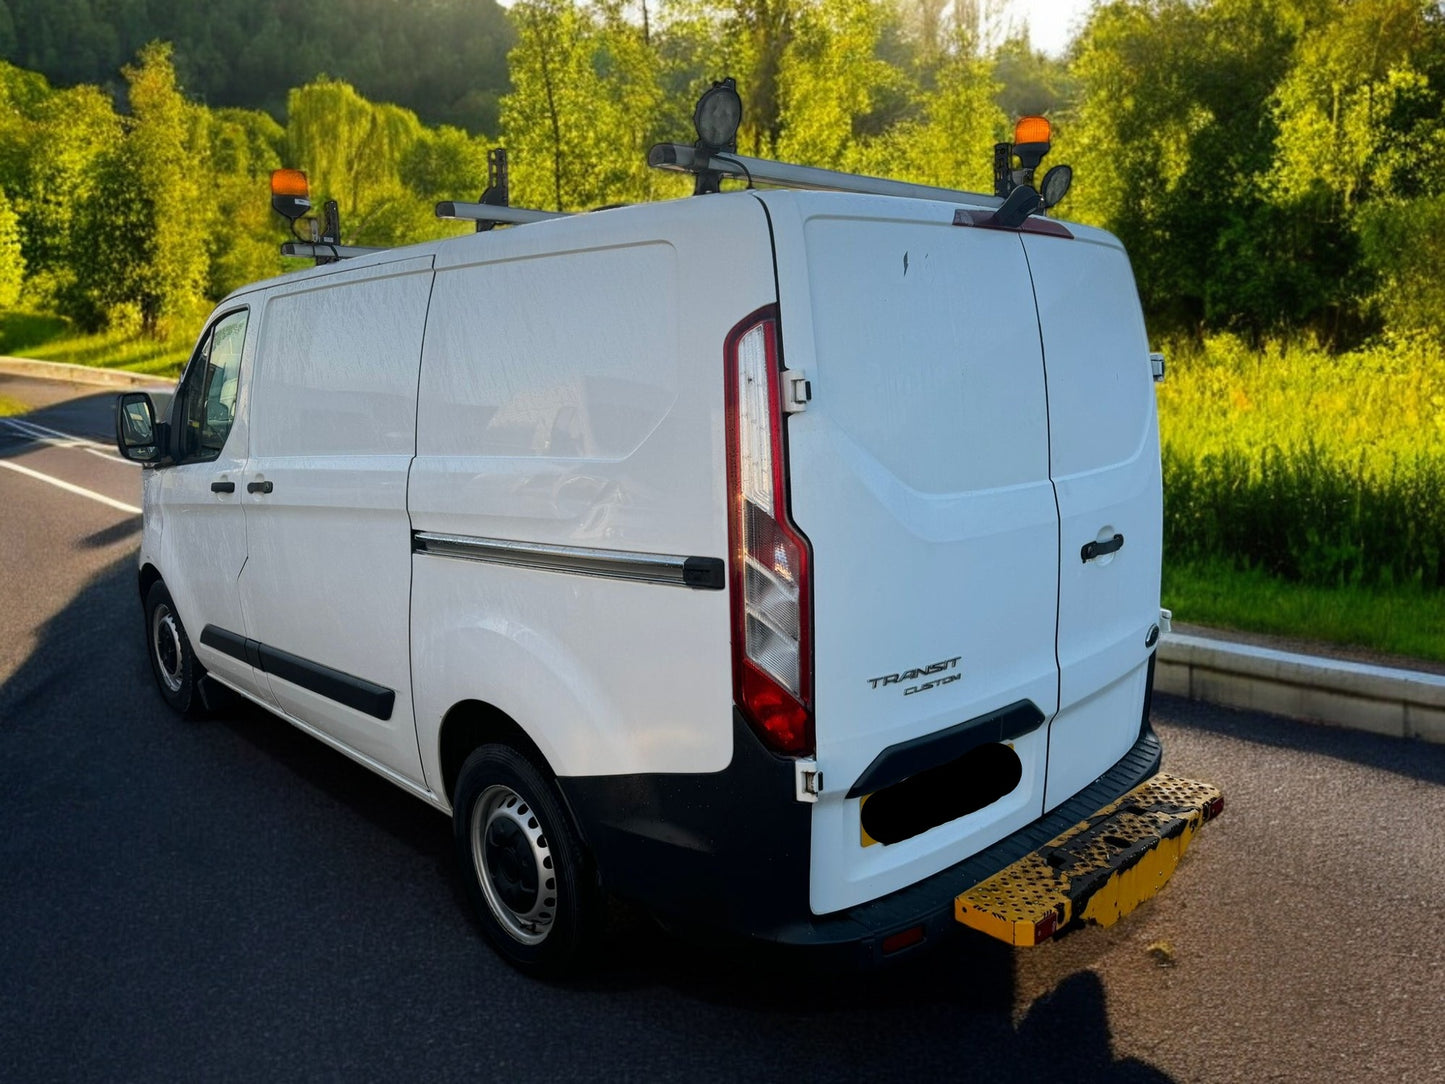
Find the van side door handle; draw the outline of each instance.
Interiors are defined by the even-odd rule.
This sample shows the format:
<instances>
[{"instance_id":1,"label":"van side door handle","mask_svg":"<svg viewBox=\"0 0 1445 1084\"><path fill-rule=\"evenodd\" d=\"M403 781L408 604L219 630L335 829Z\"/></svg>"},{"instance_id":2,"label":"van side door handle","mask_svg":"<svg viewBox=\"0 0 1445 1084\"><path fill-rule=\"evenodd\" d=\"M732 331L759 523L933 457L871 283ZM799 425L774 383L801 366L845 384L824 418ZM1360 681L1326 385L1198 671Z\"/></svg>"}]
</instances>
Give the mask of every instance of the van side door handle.
<instances>
[{"instance_id":1,"label":"van side door handle","mask_svg":"<svg viewBox=\"0 0 1445 1084\"><path fill-rule=\"evenodd\" d=\"M1124 536L1120 533L1116 533L1113 538L1105 541L1092 541L1084 545L1081 549L1081 560L1086 563L1098 557L1113 553L1121 549L1124 543Z\"/></svg>"},{"instance_id":2,"label":"van side door handle","mask_svg":"<svg viewBox=\"0 0 1445 1084\"><path fill-rule=\"evenodd\" d=\"M215 493L234 493L236 484L232 481L219 480L211 482L210 487L211 491Z\"/></svg>"},{"instance_id":3,"label":"van side door handle","mask_svg":"<svg viewBox=\"0 0 1445 1084\"><path fill-rule=\"evenodd\" d=\"M273 490L273 483L269 480L264 481L254 481L247 483L247 493L271 493Z\"/></svg>"}]
</instances>

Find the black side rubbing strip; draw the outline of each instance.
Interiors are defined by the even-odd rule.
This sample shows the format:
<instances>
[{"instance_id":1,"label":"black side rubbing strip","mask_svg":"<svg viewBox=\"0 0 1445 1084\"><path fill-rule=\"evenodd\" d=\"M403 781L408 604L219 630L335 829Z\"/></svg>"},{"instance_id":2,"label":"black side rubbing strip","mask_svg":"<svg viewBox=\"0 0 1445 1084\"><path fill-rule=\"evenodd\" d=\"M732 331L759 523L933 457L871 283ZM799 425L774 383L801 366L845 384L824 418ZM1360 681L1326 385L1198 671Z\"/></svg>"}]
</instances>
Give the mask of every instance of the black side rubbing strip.
<instances>
[{"instance_id":1,"label":"black side rubbing strip","mask_svg":"<svg viewBox=\"0 0 1445 1084\"><path fill-rule=\"evenodd\" d=\"M388 688L246 638L213 625L203 628L200 639L201 643L225 654L249 663L258 669L383 721L390 719L394 707L395 692Z\"/></svg>"},{"instance_id":2,"label":"black side rubbing strip","mask_svg":"<svg viewBox=\"0 0 1445 1084\"><path fill-rule=\"evenodd\" d=\"M686 586L697 589L706 589L719 590L725 588L725 564L721 558L693 557L685 558L683 565L683 579Z\"/></svg>"},{"instance_id":3,"label":"black side rubbing strip","mask_svg":"<svg viewBox=\"0 0 1445 1084\"><path fill-rule=\"evenodd\" d=\"M263 644L260 647L261 668L266 672L340 703L382 720L391 718L395 697L393 690Z\"/></svg>"},{"instance_id":4,"label":"black side rubbing strip","mask_svg":"<svg viewBox=\"0 0 1445 1084\"><path fill-rule=\"evenodd\" d=\"M247 642L244 637L213 625L206 625L199 638L202 644L229 656L242 661L250 661L246 648Z\"/></svg>"},{"instance_id":5,"label":"black side rubbing strip","mask_svg":"<svg viewBox=\"0 0 1445 1084\"><path fill-rule=\"evenodd\" d=\"M845 796L850 799L884 789L920 772L957 759L980 745L1007 741L1030 733L1044 721L1044 714L1031 700L1021 700L979 717L938 732L900 743L883 750L864 771Z\"/></svg>"}]
</instances>

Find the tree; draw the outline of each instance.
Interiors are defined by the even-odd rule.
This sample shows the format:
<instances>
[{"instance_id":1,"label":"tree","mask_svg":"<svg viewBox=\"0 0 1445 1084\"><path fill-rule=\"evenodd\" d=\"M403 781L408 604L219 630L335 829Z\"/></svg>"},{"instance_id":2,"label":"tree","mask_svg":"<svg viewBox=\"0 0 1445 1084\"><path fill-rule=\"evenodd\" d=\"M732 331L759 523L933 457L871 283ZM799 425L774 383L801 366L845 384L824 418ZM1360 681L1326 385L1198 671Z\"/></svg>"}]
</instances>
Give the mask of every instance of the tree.
<instances>
[{"instance_id":1,"label":"tree","mask_svg":"<svg viewBox=\"0 0 1445 1084\"><path fill-rule=\"evenodd\" d=\"M168 46L155 42L141 50L137 64L125 67L131 112L120 145L98 158L96 188L82 208L80 227L86 242L72 247L80 294L88 310L77 313L91 326L135 321L142 333L165 338L179 321L194 316L206 282L207 254L203 240L207 217L196 166L205 156L203 117L180 95Z\"/></svg>"},{"instance_id":2,"label":"tree","mask_svg":"<svg viewBox=\"0 0 1445 1084\"><path fill-rule=\"evenodd\" d=\"M776 154L784 159L827 168L857 168L869 159L867 141L887 129L893 113L906 104L911 90L903 73L877 55L892 13L879 0L818 0L798 10L792 39L785 53L777 82L780 107Z\"/></svg>"},{"instance_id":3,"label":"tree","mask_svg":"<svg viewBox=\"0 0 1445 1084\"><path fill-rule=\"evenodd\" d=\"M0 310L14 305L19 297L24 278L25 266L21 248L18 219L5 195L4 190L0 188Z\"/></svg>"},{"instance_id":4,"label":"tree","mask_svg":"<svg viewBox=\"0 0 1445 1084\"><path fill-rule=\"evenodd\" d=\"M326 198L338 201L346 244L396 245L444 235L454 228L435 219L432 205L409 186L401 170L428 136L415 114L394 105L369 102L350 85L324 77L290 93L285 141L287 164L307 171L314 203L319 207Z\"/></svg>"},{"instance_id":5,"label":"tree","mask_svg":"<svg viewBox=\"0 0 1445 1084\"><path fill-rule=\"evenodd\" d=\"M1262 179L1272 168L1276 122L1269 103L1291 63L1294 45L1316 0L1220 0L1199 4L1181 0L1118 0L1095 10L1076 45L1072 73L1079 81L1082 96L1061 132L1059 157L1075 166L1075 190L1069 200L1070 215L1109 226L1128 246L1145 306L1159 323L1195 330L1210 324L1257 332L1320 310L1315 278L1335 271L1294 264L1300 275L1289 281L1290 267L1274 246L1291 243L1297 230L1277 228Z\"/></svg>"},{"instance_id":6,"label":"tree","mask_svg":"<svg viewBox=\"0 0 1445 1084\"><path fill-rule=\"evenodd\" d=\"M504 142L511 154L514 203L559 210L592 208L614 200L610 183L618 148L605 145L605 132L618 130L617 105L594 63L600 45L598 27L591 14L568 0L523 0L512 8L519 40L509 58L514 89L501 102L501 120Z\"/></svg>"},{"instance_id":7,"label":"tree","mask_svg":"<svg viewBox=\"0 0 1445 1084\"><path fill-rule=\"evenodd\" d=\"M934 86L920 97L922 112L918 121L900 127L895 138L904 168L897 172L916 182L992 193L993 144L1006 137L1007 119L996 102L999 87L993 76L993 64L975 54L975 41L967 30L956 34L952 47L935 59L931 76Z\"/></svg>"},{"instance_id":8,"label":"tree","mask_svg":"<svg viewBox=\"0 0 1445 1084\"><path fill-rule=\"evenodd\" d=\"M208 262L205 295L214 302L248 282L278 274L281 269L276 225L269 201L269 173L282 165L280 149L284 142L285 131L265 112L225 109L206 113L205 201L215 209L206 232Z\"/></svg>"}]
</instances>

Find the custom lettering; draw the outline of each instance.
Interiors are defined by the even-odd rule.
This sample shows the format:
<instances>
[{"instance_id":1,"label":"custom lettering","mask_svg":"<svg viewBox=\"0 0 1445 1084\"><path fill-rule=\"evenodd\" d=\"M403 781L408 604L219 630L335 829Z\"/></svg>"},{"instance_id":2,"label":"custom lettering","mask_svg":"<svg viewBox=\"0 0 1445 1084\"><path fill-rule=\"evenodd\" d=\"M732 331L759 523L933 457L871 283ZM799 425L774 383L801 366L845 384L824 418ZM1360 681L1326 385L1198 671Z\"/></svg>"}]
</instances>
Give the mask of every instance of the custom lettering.
<instances>
[{"instance_id":1,"label":"custom lettering","mask_svg":"<svg viewBox=\"0 0 1445 1084\"><path fill-rule=\"evenodd\" d=\"M953 673L939 679L904 689L904 695L910 695L926 691L946 685L961 679L961 674Z\"/></svg>"}]
</instances>

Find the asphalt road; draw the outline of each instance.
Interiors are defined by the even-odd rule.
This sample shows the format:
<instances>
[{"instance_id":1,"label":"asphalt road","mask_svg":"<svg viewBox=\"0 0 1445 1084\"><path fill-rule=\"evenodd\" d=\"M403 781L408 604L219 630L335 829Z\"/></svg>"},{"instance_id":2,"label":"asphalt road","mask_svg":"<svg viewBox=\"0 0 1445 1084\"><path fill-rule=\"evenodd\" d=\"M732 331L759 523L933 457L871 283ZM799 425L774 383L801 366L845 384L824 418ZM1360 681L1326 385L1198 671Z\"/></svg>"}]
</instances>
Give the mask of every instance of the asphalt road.
<instances>
[{"instance_id":1,"label":"asphalt road","mask_svg":"<svg viewBox=\"0 0 1445 1084\"><path fill-rule=\"evenodd\" d=\"M262 711L241 707L199 724L180 721L165 708L147 671L134 569L140 470L106 456L113 394L0 377L0 394L38 405L17 424L1 418L0 521L0 1080L607 1079L1218 1081L1445 1081L1445 951L1438 920L1445 879L1445 749L1159 699L1154 710L1170 770L1220 783L1229 803L1224 817L1202 833L1167 890L1122 924L1018 953L969 933L918 961L870 976L817 977L795 961L761 960L668 939L637 916L622 916L600 969L585 982L550 986L521 978L492 956L469 916L453 870L447 819ZM14 465L92 492L65 490Z\"/></svg>"}]
</instances>

